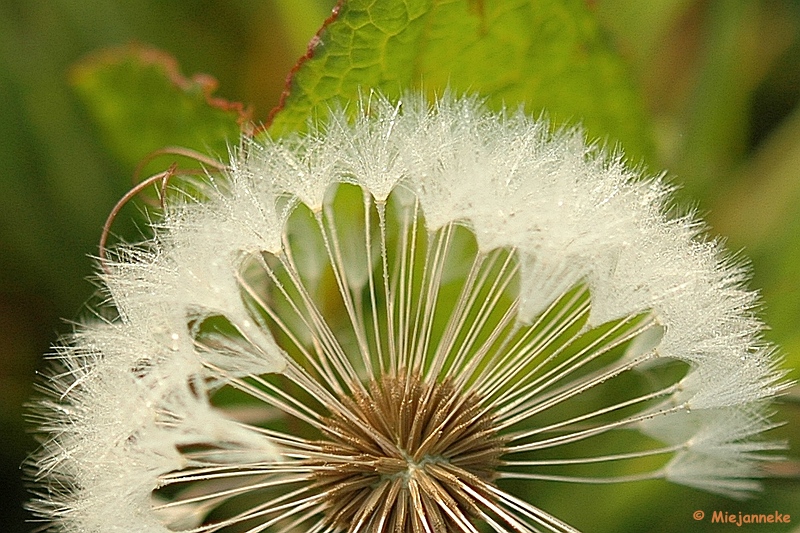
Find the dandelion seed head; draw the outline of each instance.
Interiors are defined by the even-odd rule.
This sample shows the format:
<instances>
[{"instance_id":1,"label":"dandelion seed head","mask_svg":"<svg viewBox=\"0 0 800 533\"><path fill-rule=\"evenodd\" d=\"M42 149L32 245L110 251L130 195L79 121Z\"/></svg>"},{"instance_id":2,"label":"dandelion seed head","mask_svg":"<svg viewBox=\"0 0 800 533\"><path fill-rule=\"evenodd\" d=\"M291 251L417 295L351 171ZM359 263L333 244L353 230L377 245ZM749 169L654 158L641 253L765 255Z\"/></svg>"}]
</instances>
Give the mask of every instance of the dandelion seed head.
<instances>
[{"instance_id":1,"label":"dandelion seed head","mask_svg":"<svg viewBox=\"0 0 800 533\"><path fill-rule=\"evenodd\" d=\"M670 188L662 177L649 178L586 142L578 130L558 130L518 112L489 113L477 98L445 96L433 103L413 94L394 102L373 94L300 135L244 142L222 175L211 174L172 194L147 241L114 249L100 274L109 309L81 327L53 356L53 369L35 414L44 442L31 464L38 486L30 507L57 531L234 532L563 532L576 530L536 504L543 483L611 483L661 479L737 498L757 490L758 463L780 446L761 437L769 429L768 402L786 386L773 348L762 339L757 297L745 288L746 268L730 258L692 214L671 217Z\"/></svg>"}]
</instances>

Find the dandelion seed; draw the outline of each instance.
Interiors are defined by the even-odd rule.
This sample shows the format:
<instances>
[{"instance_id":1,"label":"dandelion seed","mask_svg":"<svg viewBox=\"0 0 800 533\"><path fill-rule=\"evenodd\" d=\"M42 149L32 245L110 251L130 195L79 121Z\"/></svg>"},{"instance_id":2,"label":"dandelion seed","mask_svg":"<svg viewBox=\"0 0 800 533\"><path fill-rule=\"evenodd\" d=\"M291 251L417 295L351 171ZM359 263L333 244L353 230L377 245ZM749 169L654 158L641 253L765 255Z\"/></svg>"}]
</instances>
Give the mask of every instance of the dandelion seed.
<instances>
[{"instance_id":1,"label":"dandelion seed","mask_svg":"<svg viewBox=\"0 0 800 533\"><path fill-rule=\"evenodd\" d=\"M768 401L784 387L772 348L762 340L755 295L743 288L744 270L726 258L718 243L702 238L702 226L693 217L667 218L668 187L658 179L645 179L585 144L578 132L549 133L548 125L521 114L493 115L474 99L444 98L432 106L412 95L398 105L376 96L364 101L352 121L342 113L304 135L249 145L236 154L225 176L196 182L183 199L168 202L149 242L118 248L101 275L115 318L83 325L68 345L58 348L47 398L37 408L44 444L34 463L38 488L32 508L59 532L485 532L563 532L576 530L537 504L535 487L547 482L599 484L661 479L735 497L757 490L758 464L775 445L759 437L772 426L765 414Z\"/></svg>"}]
</instances>

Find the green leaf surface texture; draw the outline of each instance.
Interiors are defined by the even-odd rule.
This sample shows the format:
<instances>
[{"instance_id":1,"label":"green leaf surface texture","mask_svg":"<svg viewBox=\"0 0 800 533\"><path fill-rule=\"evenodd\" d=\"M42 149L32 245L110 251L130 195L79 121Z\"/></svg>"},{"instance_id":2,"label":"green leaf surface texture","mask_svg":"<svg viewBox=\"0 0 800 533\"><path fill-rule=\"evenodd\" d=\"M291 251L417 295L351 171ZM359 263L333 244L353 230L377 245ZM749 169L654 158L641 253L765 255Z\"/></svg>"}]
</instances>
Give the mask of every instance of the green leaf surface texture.
<instances>
[{"instance_id":1,"label":"green leaf surface texture","mask_svg":"<svg viewBox=\"0 0 800 533\"><path fill-rule=\"evenodd\" d=\"M650 132L643 106L629 72L602 33L593 14L581 0L351 0L340 3L337 13L327 21L291 76L285 96L269 127L271 134L280 135L303 128L309 117L323 118L326 111L375 90L396 99L406 88L421 88L431 96L449 89L455 93L478 92L493 109L524 107L529 113L545 115L557 126L582 124L590 139L615 147L619 145L634 162L652 155Z\"/></svg>"}]
</instances>

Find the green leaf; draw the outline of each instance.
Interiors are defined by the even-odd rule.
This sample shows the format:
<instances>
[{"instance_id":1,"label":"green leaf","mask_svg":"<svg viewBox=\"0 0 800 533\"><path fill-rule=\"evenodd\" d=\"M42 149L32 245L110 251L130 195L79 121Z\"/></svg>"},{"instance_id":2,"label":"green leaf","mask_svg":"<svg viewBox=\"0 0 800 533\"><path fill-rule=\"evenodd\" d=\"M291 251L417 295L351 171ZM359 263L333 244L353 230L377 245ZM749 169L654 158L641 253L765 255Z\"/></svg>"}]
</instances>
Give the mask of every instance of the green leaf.
<instances>
[{"instance_id":1,"label":"green leaf","mask_svg":"<svg viewBox=\"0 0 800 533\"><path fill-rule=\"evenodd\" d=\"M331 107L351 100L374 88L393 98L399 96L405 88L422 87L431 96L449 87L455 92L479 92L494 109L523 105L533 114L544 112L557 124L583 124L591 138L621 144L629 156L640 158L652 155L649 127L640 98L622 60L614 53L601 33L593 15L580 0L351 0L342 2L337 15L328 20L318 35L319 42L298 64L290 80L287 95L276 110L269 131L278 135L302 128L310 116L324 114Z\"/></svg>"},{"instance_id":2,"label":"green leaf","mask_svg":"<svg viewBox=\"0 0 800 533\"><path fill-rule=\"evenodd\" d=\"M242 106L212 96L217 81L207 75L198 75L188 78L182 76L174 59L166 54L153 49L132 46L107 50L88 58L73 68L71 79L72 84L97 123L115 156L126 165L134 166L151 152L170 146L179 146L218 156L226 156L229 145L238 143L242 125L248 117Z\"/></svg>"}]
</instances>

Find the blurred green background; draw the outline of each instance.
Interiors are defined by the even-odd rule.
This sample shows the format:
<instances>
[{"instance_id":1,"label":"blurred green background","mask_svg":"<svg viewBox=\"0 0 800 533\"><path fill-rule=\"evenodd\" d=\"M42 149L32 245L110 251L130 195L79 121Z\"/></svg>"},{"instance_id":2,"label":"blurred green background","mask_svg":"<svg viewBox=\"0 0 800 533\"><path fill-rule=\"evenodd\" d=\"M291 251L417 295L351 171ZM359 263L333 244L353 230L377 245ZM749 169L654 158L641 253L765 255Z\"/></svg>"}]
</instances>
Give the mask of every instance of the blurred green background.
<instances>
[{"instance_id":1,"label":"blurred green background","mask_svg":"<svg viewBox=\"0 0 800 533\"><path fill-rule=\"evenodd\" d=\"M131 186L133 165L113 159L105 138L69 84L70 68L91 51L134 42L155 46L175 56L185 75L206 72L220 80L217 95L252 106L255 119L263 121L278 100L286 75L334 4L334 0L185 0L166 2L151 0L0 0L0 531L19 532L33 530L21 505L26 497L19 466L36 444L27 433L22 406L32 394L35 374L51 344L86 313L85 303L95 293L91 279L102 224L113 205ZM781 345L789 367L800 364L800 22L800 1L786 0L586 0L590 10L598 17L608 40L627 62L643 94L652 121L657 160L648 162L653 173L666 168L679 189L680 203L699 208L715 232L726 236L729 248L743 251L755 266L752 286L763 292L769 339ZM767 481L764 497L744 504L657 482L619 490L595 487L559 488L543 496L541 505L567 521L591 531L721 531L726 527L692 520L694 509L793 514L793 526L753 526L753 531L800 531L800 465L800 394L795 387L778 407L776 419L789 421L773 436L791 440L793 460L773 465L776 477ZM139 231L135 222L119 221L114 232L133 239Z\"/></svg>"}]
</instances>

